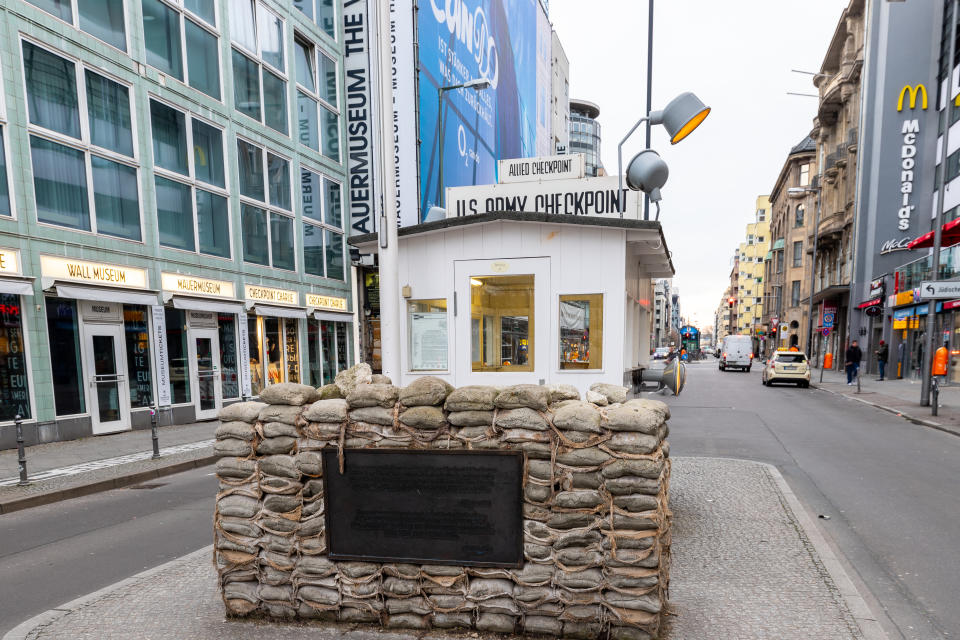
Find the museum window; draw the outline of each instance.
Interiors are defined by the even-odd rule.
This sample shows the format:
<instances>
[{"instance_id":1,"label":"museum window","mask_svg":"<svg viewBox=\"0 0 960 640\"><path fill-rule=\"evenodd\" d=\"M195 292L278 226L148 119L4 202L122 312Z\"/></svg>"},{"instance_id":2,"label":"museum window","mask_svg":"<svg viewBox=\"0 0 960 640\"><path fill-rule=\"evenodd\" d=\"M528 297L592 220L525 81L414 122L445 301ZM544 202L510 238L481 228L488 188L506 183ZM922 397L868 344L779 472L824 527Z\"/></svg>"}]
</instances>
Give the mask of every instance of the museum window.
<instances>
[{"instance_id":1,"label":"museum window","mask_svg":"<svg viewBox=\"0 0 960 640\"><path fill-rule=\"evenodd\" d=\"M561 295L559 301L560 363L560 370L602 369L603 323L603 294L580 294L578 295Z\"/></svg>"},{"instance_id":2,"label":"museum window","mask_svg":"<svg viewBox=\"0 0 960 640\"><path fill-rule=\"evenodd\" d=\"M136 241L141 241L141 229L137 161L135 157L129 93L129 87L84 67L67 58L25 40L21 42L30 134L29 139L38 222Z\"/></svg>"},{"instance_id":3,"label":"museum window","mask_svg":"<svg viewBox=\"0 0 960 640\"><path fill-rule=\"evenodd\" d=\"M446 299L432 299L430 300L410 300L407 304L407 322L409 365L410 371L446 371L448 367L448 328L447 303Z\"/></svg>"},{"instance_id":4,"label":"museum window","mask_svg":"<svg viewBox=\"0 0 960 640\"><path fill-rule=\"evenodd\" d=\"M284 21L263 5L252 0L234 0L230 6L229 18L233 42L232 57L234 80L234 106L236 110L285 135L289 134L286 97L286 65L284 53Z\"/></svg>"},{"instance_id":5,"label":"museum window","mask_svg":"<svg viewBox=\"0 0 960 640\"><path fill-rule=\"evenodd\" d=\"M318 25L322 31L335 40L337 37L337 19L334 0L293 0L293 6Z\"/></svg>"},{"instance_id":6,"label":"museum window","mask_svg":"<svg viewBox=\"0 0 960 640\"><path fill-rule=\"evenodd\" d=\"M165 318L168 355L170 397L173 404L185 404L191 401L191 385L189 368L188 335L186 323L186 313L182 310L165 307Z\"/></svg>"},{"instance_id":7,"label":"museum window","mask_svg":"<svg viewBox=\"0 0 960 640\"><path fill-rule=\"evenodd\" d=\"M265 386L285 382L300 382L300 364L298 320L268 316L248 316L249 364L251 376L251 391L254 396L259 395Z\"/></svg>"},{"instance_id":8,"label":"museum window","mask_svg":"<svg viewBox=\"0 0 960 640\"><path fill-rule=\"evenodd\" d=\"M166 247L223 258L231 258L230 218L227 195L222 131L208 123L152 98L150 104L155 176L154 180L160 244Z\"/></svg>"},{"instance_id":9,"label":"museum window","mask_svg":"<svg viewBox=\"0 0 960 640\"><path fill-rule=\"evenodd\" d=\"M294 229L290 161L247 141L237 138L237 147L241 201L241 218L244 261L291 271L296 271Z\"/></svg>"},{"instance_id":10,"label":"museum window","mask_svg":"<svg viewBox=\"0 0 960 640\"><path fill-rule=\"evenodd\" d=\"M0 294L0 422L13 420L18 414L23 420L32 418L30 403L28 379L28 365L25 348L23 325L23 308L20 295Z\"/></svg>"},{"instance_id":11,"label":"museum window","mask_svg":"<svg viewBox=\"0 0 960 640\"><path fill-rule=\"evenodd\" d=\"M51 370L55 410L57 416L81 414L85 412L85 401L80 349L78 311L75 301L66 299L47 297L45 301Z\"/></svg>"},{"instance_id":12,"label":"museum window","mask_svg":"<svg viewBox=\"0 0 960 640\"><path fill-rule=\"evenodd\" d=\"M148 64L215 99L221 100L219 53L219 43L216 27L215 0L142 0L144 37Z\"/></svg>"},{"instance_id":13,"label":"museum window","mask_svg":"<svg viewBox=\"0 0 960 640\"><path fill-rule=\"evenodd\" d=\"M301 143L336 161L340 160L338 93L338 74L336 61L303 36L297 33L295 41L298 129L298 136Z\"/></svg>"},{"instance_id":14,"label":"museum window","mask_svg":"<svg viewBox=\"0 0 960 640\"><path fill-rule=\"evenodd\" d=\"M77 0L26 0L30 3L77 28L122 51L127 51L126 41L123 0Z\"/></svg>"},{"instance_id":15,"label":"museum window","mask_svg":"<svg viewBox=\"0 0 960 640\"><path fill-rule=\"evenodd\" d=\"M471 337L472 371L479 372L533 371L534 358L534 275L513 275L509 276L474 276L470 278L471 294Z\"/></svg>"},{"instance_id":16,"label":"museum window","mask_svg":"<svg viewBox=\"0 0 960 640\"><path fill-rule=\"evenodd\" d=\"M803 241L797 241L793 243L793 267L802 267L802 253Z\"/></svg>"},{"instance_id":17,"label":"museum window","mask_svg":"<svg viewBox=\"0 0 960 640\"><path fill-rule=\"evenodd\" d=\"M230 313L218 313L218 333L220 349L222 392L223 399L240 398L240 387L237 344L237 315Z\"/></svg>"},{"instance_id":18,"label":"museum window","mask_svg":"<svg viewBox=\"0 0 960 640\"><path fill-rule=\"evenodd\" d=\"M303 237L304 271L308 274L343 281L345 277L345 254L344 245L342 187L341 183L301 166L300 183L303 224Z\"/></svg>"},{"instance_id":19,"label":"museum window","mask_svg":"<svg viewBox=\"0 0 960 640\"><path fill-rule=\"evenodd\" d=\"M308 324L308 347L310 367L310 384L315 387L333 383L337 374L351 366L350 348L351 340L350 335L351 323L331 320L321 320L309 319Z\"/></svg>"}]
</instances>

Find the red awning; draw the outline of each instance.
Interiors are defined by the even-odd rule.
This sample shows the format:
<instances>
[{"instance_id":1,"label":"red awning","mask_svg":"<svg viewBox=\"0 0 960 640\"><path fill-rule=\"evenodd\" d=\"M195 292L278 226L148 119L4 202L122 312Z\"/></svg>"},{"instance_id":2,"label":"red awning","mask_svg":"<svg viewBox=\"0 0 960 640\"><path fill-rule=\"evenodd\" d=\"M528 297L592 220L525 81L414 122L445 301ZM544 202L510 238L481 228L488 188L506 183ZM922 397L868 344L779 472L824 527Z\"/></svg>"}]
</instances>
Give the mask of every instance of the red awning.
<instances>
[{"instance_id":1,"label":"red awning","mask_svg":"<svg viewBox=\"0 0 960 640\"><path fill-rule=\"evenodd\" d=\"M863 309L874 306L880 305L882 302L882 297L878 297L867 301L860 303L857 308L859 309Z\"/></svg>"},{"instance_id":2,"label":"red awning","mask_svg":"<svg viewBox=\"0 0 960 640\"><path fill-rule=\"evenodd\" d=\"M944 224L942 228L941 242L941 246L945 247L960 243L960 217ZM932 247L934 242L934 231L929 232L920 236L912 241L907 245L909 249Z\"/></svg>"}]
</instances>

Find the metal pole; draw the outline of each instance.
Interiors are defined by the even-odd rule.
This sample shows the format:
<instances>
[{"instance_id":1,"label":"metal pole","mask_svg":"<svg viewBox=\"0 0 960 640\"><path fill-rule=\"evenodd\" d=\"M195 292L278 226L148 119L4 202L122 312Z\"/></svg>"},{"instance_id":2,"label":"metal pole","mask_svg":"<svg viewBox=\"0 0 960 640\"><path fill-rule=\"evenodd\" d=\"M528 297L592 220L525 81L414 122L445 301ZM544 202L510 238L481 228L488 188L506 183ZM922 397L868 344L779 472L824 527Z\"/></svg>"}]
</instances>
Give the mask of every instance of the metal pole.
<instances>
[{"instance_id":1,"label":"metal pole","mask_svg":"<svg viewBox=\"0 0 960 640\"><path fill-rule=\"evenodd\" d=\"M653 41L654 0L648 0L648 25L647 60L646 113L650 113L652 109L652 95ZM648 119L645 128L645 149L651 148L651 125ZM649 220L649 195L644 193L644 201L643 220Z\"/></svg>"},{"instance_id":2,"label":"metal pole","mask_svg":"<svg viewBox=\"0 0 960 640\"><path fill-rule=\"evenodd\" d=\"M931 259L931 281L937 281L939 277L939 263L942 239L942 231L945 193L945 172L947 153L949 148L951 103L953 70L955 65L955 40L957 36L957 0L950 2L951 12L951 33L949 49L949 63L947 77L946 123L944 134L942 160L938 166L936 180L938 192L937 214L934 226L934 244ZM925 347L921 364L922 369L921 406L929 406L934 342L934 336L937 328L936 307L937 303L936 299L931 299L928 306L926 335L924 340Z\"/></svg>"},{"instance_id":3,"label":"metal pole","mask_svg":"<svg viewBox=\"0 0 960 640\"><path fill-rule=\"evenodd\" d=\"M808 300L808 330L806 350L808 358L812 356L813 342L814 312L814 299L816 276L816 268L818 245L818 229L821 212L822 196L823 152L823 146L821 142L818 155L818 169L816 190L817 194L817 205L813 230L813 241L810 274L810 292ZM822 372L823 364L822 355L819 359Z\"/></svg>"},{"instance_id":4,"label":"metal pole","mask_svg":"<svg viewBox=\"0 0 960 640\"><path fill-rule=\"evenodd\" d=\"M649 116L644 116L633 126L620 142L618 146L618 207L621 220L623 217L625 202L625 197L623 191L622 146L632 134L642 123L647 122L649 125Z\"/></svg>"},{"instance_id":5,"label":"metal pole","mask_svg":"<svg viewBox=\"0 0 960 640\"><path fill-rule=\"evenodd\" d=\"M17 486L27 486L29 483L28 479L27 464L25 454L23 430L22 429L22 416L18 413L14 418L16 430L16 436L18 451L19 481Z\"/></svg>"},{"instance_id":6,"label":"metal pole","mask_svg":"<svg viewBox=\"0 0 960 640\"><path fill-rule=\"evenodd\" d=\"M155 405L150 411L151 419L151 434L153 450L152 458L156 459L160 458L159 447L158 424L158 419L159 407Z\"/></svg>"},{"instance_id":7,"label":"metal pole","mask_svg":"<svg viewBox=\"0 0 960 640\"><path fill-rule=\"evenodd\" d=\"M443 112L442 105L443 101L444 87L438 88L438 144L439 148L438 153L438 201L441 207L445 208L444 177L444 171L443 162L444 158L443 121Z\"/></svg>"}]
</instances>

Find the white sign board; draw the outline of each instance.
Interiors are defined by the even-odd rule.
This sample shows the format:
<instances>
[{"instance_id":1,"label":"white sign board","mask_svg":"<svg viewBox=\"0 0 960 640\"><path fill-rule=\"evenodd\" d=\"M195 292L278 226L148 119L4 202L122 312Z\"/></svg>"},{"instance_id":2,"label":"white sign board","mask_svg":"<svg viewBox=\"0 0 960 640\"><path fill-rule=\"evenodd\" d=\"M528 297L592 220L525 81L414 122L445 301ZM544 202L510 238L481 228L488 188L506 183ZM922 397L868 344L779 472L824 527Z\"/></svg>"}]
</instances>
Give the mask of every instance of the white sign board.
<instances>
[{"instance_id":1,"label":"white sign board","mask_svg":"<svg viewBox=\"0 0 960 640\"><path fill-rule=\"evenodd\" d=\"M576 179L584 178L585 166L584 154L573 154L534 158L521 158L498 161L498 183L507 184L522 182L537 182L543 180Z\"/></svg>"},{"instance_id":2,"label":"white sign board","mask_svg":"<svg viewBox=\"0 0 960 640\"><path fill-rule=\"evenodd\" d=\"M410 352L411 370L415 371L446 370L448 366L448 347L447 312L430 312L420 313L416 312L410 314Z\"/></svg>"},{"instance_id":3,"label":"white sign board","mask_svg":"<svg viewBox=\"0 0 960 640\"><path fill-rule=\"evenodd\" d=\"M153 331L153 348L155 356L156 368L155 366L157 385L157 406L169 406L171 402L169 371L169 361L165 320L165 311L163 306L156 305L151 307Z\"/></svg>"},{"instance_id":4,"label":"white sign board","mask_svg":"<svg viewBox=\"0 0 960 640\"><path fill-rule=\"evenodd\" d=\"M455 187L446 190L447 218L497 212L512 212L611 217L620 217L618 190L618 180L616 176L591 178ZM623 193L625 204L623 217L629 219L641 219L641 193L624 188Z\"/></svg>"},{"instance_id":5,"label":"white sign board","mask_svg":"<svg viewBox=\"0 0 960 640\"><path fill-rule=\"evenodd\" d=\"M238 348L239 354L239 358L238 367L240 375L241 387L241 394L245 399L252 395L249 348L249 337L247 316L246 312L238 314L239 342Z\"/></svg>"},{"instance_id":6,"label":"white sign board","mask_svg":"<svg viewBox=\"0 0 960 640\"><path fill-rule=\"evenodd\" d=\"M925 300L949 299L960 298L960 281L946 281L926 282L920 284L918 298Z\"/></svg>"}]
</instances>

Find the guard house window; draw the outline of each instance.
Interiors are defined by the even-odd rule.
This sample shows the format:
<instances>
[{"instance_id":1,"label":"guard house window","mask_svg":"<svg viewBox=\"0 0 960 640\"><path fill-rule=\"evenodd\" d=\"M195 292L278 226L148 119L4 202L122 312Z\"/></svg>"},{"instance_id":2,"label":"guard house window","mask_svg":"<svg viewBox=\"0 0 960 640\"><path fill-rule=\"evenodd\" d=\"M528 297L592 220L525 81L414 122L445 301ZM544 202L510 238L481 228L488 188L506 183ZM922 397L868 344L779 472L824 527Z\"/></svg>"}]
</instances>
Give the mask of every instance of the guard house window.
<instances>
[{"instance_id":1,"label":"guard house window","mask_svg":"<svg viewBox=\"0 0 960 640\"><path fill-rule=\"evenodd\" d=\"M793 243L793 267L802 267L802 253L803 241L797 241Z\"/></svg>"},{"instance_id":2,"label":"guard house window","mask_svg":"<svg viewBox=\"0 0 960 640\"><path fill-rule=\"evenodd\" d=\"M161 246L225 258L231 258L230 224L225 176L222 130L156 100L150 99L158 226Z\"/></svg>"},{"instance_id":3,"label":"guard house window","mask_svg":"<svg viewBox=\"0 0 960 640\"><path fill-rule=\"evenodd\" d=\"M333 39L337 39L337 21L335 8L335 4L333 0L293 0L293 6L302 12L310 19L315 21L322 31Z\"/></svg>"},{"instance_id":4,"label":"guard house window","mask_svg":"<svg viewBox=\"0 0 960 640\"><path fill-rule=\"evenodd\" d=\"M303 239L304 269L307 274L343 281L345 278L342 203L342 188L339 182L301 166L300 178L303 219Z\"/></svg>"},{"instance_id":5,"label":"guard house window","mask_svg":"<svg viewBox=\"0 0 960 640\"><path fill-rule=\"evenodd\" d=\"M603 319L603 294L590 294L588 295L561 295L559 301L560 369L565 370L590 369L602 369Z\"/></svg>"},{"instance_id":6,"label":"guard house window","mask_svg":"<svg viewBox=\"0 0 960 640\"><path fill-rule=\"evenodd\" d=\"M262 5L251 0L233 0L230 5L230 27L233 40L232 59L234 78L234 103L235 109L285 135L289 133L288 126L286 94L286 67L284 53L284 21Z\"/></svg>"},{"instance_id":7,"label":"guard house window","mask_svg":"<svg viewBox=\"0 0 960 640\"><path fill-rule=\"evenodd\" d=\"M93 1L77 0L26 0L30 3L118 49L126 52L126 38L124 24L123 0L99 0Z\"/></svg>"},{"instance_id":8,"label":"guard house window","mask_svg":"<svg viewBox=\"0 0 960 640\"><path fill-rule=\"evenodd\" d=\"M810 164L804 164L800 166L800 173L799 186L808 186L810 183Z\"/></svg>"},{"instance_id":9,"label":"guard house window","mask_svg":"<svg viewBox=\"0 0 960 640\"><path fill-rule=\"evenodd\" d=\"M347 322L311 320L308 323L308 347L310 355L310 384L316 387L333 383L337 373L350 367L352 359L349 352L351 324Z\"/></svg>"},{"instance_id":10,"label":"guard house window","mask_svg":"<svg viewBox=\"0 0 960 640\"><path fill-rule=\"evenodd\" d=\"M72 300L47 297L45 301L49 346L51 357L51 370L56 416L82 414L85 410L85 401L80 351L78 316L76 303Z\"/></svg>"},{"instance_id":11,"label":"guard house window","mask_svg":"<svg viewBox=\"0 0 960 640\"><path fill-rule=\"evenodd\" d=\"M411 371L444 371L448 369L448 342L447 303L445 299L434 299L432 300L412 300L408 302L407 309L409 367Z\"/></svg>"},{"instance_id":12,"label":"guard house window","mask_svg":"<svg viewBox=\"0 0 960 640\"><path fill-rule=\"evenodd\" d=\"M237 144L241 201L241 213L243 233L243 259L248 262L292 271L296 269L292 211L290 165L289 161L239 138Z\"/></svg>"},{"instance_id":13,"label":"guard house window","mask_svg":"<svg viewBox=\"0 0 960 640\"><path fill-rule=\"evenodd\" d=\"M127 87L27 41L23 41L22 46L30 136L30 146L38 221L45 223L137 241L141 240L137 170L133 141L129 91Z\"/></svg>"},{"instance_id":14,"label":"guard house window","mask_svg":"<svg viewBox=\"0 0 960 640\"><path fill-rule=\"evenodd\" d=\"M0 422L12 420L18 415L25 419L31 418L28 379L28 369L24 345L22 307L20 303L21 298L17 295L0 294Z\"/></svg>"},{"instance_id":15,"label":"guard house window","mask_svg":"<svg viewBox=\"0 0 960 640\"><path fill-rule=\"evenodd\" d=\"M795 307L799 306L800 302L800 281L792 281L791 286L791 307Z\"/></svg>"},{"instance_id":16,"label":"guard house window","mask_svg":"<svg viewBox=\"0 0 960 640\"><path fill-rule=\"evenodd\" d=\"M472 370L476 372L532 371L534 359L534 275L517 275L513 276L471 276Z\"/></svg>"},{"instance_id":17,"label":"guard house window","mask_svg":"<svg viewBox=\"0 0 960 640\"><path fill-rule=\"evenodd\" d=\"M338 76L337 65L333 58L320 50L304 36L296 34L295 41L298 127L298 136L301 143L336 161L340 160L338 93Z\"/></svg>"},{"instance_id":18,"label":"guard house window","mask_svg":"<svg viewBox=\"0 0 960 640\"><path fill-rule=\"evenodd\" d=\"M794 228L804 227L804 207L802 204L798 204L795 209Z\"/></svg>"},{"instance_id":19,"label":"guard house window","mask_svg":"<svg viewBox=\"0 0 960 640\"><path fill-rule=\"evenodd\" d=\"M217 100L221 100L219 52L219 43L216 27L214 0L142 0L144 37L148 64Z\"/></svg>"}]
</instances>

